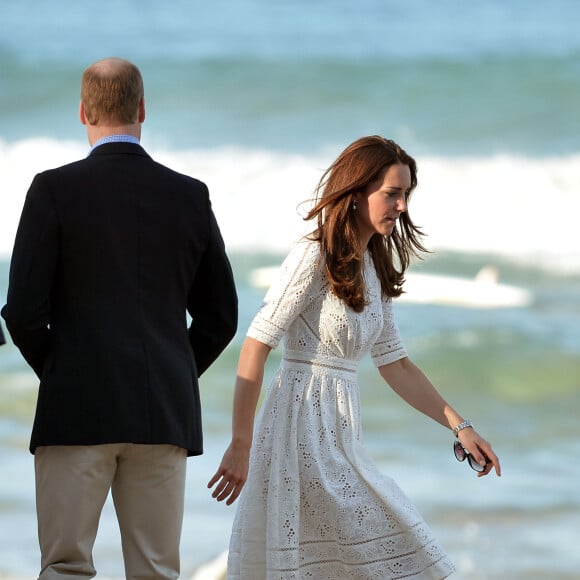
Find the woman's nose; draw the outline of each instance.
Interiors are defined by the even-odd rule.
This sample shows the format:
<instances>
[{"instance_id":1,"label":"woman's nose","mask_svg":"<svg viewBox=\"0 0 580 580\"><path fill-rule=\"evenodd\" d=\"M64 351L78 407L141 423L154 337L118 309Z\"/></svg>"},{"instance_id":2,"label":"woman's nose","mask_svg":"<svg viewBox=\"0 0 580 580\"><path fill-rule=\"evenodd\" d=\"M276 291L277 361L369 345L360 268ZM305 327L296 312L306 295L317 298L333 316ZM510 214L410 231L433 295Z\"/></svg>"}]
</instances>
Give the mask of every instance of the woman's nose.
<instances>
[{"instance_id":1,"label":"woman's nose","mask_svg":"<svg viewBox=\"0 0 580 580\"><path fill-rule=\"evenodd\" d=\"M401 197L397 199L397 210L400 212L405 212L407 209L407 203L405 198Z\"/></svg>"}]
</instances>

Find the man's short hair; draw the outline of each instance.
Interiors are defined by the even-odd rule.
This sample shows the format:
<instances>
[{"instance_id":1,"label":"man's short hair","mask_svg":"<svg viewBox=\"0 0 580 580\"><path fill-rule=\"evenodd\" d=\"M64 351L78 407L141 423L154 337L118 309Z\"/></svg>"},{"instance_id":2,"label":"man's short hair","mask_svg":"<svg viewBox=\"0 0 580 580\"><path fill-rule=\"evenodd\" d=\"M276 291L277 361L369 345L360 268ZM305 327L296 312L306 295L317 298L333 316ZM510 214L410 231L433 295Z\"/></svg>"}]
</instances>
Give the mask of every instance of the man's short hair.
<instances>
[{"instance_id":1,"label":"man's short hair","mask_svg":"<svg viewBox=\"0 0 580 580\"><path fill-rule=\"evenodd\" d=\"M138 117L140 103L144 95L143 80L138 67L126 60L118 58L109 58L94 63L85 70L82 77L81 96L87 122L91 125L99 124L113 126L127 125L135 123Z\"/></svg>"}]
</instances>

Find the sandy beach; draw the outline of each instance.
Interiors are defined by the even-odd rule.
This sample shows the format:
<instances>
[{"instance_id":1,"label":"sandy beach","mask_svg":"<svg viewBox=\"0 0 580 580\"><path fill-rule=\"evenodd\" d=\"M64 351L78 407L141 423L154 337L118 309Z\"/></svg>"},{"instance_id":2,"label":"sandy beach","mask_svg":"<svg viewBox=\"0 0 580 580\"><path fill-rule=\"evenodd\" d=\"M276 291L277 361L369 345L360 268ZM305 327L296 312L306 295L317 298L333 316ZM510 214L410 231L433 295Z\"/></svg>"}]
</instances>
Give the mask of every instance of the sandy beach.
<instances>
[{"instance_id":1,"label":"sandy beach","mask_svg":"<svg viewBox=\"0 0 580 580\"><path fill-rule=\"evenodd\" d=\"M225 551L220 556L204 565L199 568L188 580L225 580L226 576L227 554ZM24 576L8 575L0 573L0 580L35 580L36 576ZM123 580L123 578L110 577L97 575L102 580Z\"/></svg>"}]
</instances>

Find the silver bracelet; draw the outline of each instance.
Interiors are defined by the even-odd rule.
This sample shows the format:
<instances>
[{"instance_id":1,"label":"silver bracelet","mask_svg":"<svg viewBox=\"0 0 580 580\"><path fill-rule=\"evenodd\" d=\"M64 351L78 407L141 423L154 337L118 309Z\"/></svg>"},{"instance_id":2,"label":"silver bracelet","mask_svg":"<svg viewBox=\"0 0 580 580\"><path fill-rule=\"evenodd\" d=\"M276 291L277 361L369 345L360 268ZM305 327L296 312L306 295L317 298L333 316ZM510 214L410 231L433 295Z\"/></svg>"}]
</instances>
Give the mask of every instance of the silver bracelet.
<instances>
[{"instance_id":1,"label":"silver bracelet","mask_svg":"<svg viewBox=\"0 0 580 580\"><path fill-rule=\"evenodd\" d=\"M454 434L457 438L459 431L469 427L473 428L474 427L472 421L468 419L466 419L461 423L454 428L453 431Z\"/></svg>"}]
</instances>

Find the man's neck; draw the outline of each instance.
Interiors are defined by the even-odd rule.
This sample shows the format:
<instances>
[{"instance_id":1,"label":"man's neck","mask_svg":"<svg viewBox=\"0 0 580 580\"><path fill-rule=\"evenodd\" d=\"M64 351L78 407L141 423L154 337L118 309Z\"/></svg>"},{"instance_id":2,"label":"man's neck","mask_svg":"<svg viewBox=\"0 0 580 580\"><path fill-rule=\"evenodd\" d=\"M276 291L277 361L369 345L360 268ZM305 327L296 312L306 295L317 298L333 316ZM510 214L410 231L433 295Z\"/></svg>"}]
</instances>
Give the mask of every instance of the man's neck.
<instances>
[{"instance_id":1,"label":"man's neck","mask_svg":"<svg viewBox=\"0 0 580 580\"><path fill-rule=\"evenodd\" d=\"M140 140L141 136L141 123L118 126L113 127L96 125L86 125L87 135L89 143L92 147L94 143L106 137L113 135L130 135Z\"/></svg>"}]
</instances>

